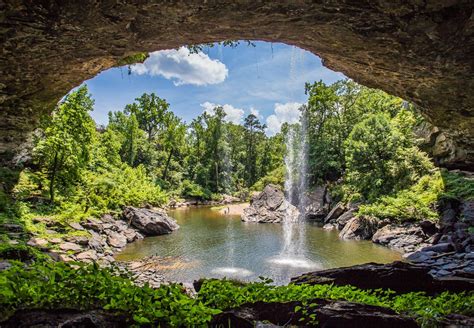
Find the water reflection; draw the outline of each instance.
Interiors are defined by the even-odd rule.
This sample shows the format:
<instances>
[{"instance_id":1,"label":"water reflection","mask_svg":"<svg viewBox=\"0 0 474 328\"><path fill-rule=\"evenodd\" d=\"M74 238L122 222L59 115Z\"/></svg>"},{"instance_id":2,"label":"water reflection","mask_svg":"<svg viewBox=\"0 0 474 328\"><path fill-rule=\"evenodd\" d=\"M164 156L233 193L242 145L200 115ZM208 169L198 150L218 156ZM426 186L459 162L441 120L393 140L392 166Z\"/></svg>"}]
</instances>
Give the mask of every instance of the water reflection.
<instances>
[{"instance_id":1,"label":"water reflection","mask_svg":"<svg viewBox=\"0 0 474 328\"><path fill-rule=\"evenodd\" d=\"M400 254L367 241L347 241L339 240L337 232L327 231L313 224L306 224L304 231L305 237L299 256L282 257L281 252L284 242L284 234L281 224L266 224L244 223L237 217L225 216L208 208L190 208L169 212L182 227L169 235L146 238L128 245L117 257L118 260L129 260L140 259L147 256L158 256L163 258L163 263L160 263L163 274L168 280L189 282L202 277L227 277L245 280L257 280L259 276L271 277L278 284L287 283L291 277L309 271L372 262L384 263L401 259Z\"/></svg>"}]
</instances>

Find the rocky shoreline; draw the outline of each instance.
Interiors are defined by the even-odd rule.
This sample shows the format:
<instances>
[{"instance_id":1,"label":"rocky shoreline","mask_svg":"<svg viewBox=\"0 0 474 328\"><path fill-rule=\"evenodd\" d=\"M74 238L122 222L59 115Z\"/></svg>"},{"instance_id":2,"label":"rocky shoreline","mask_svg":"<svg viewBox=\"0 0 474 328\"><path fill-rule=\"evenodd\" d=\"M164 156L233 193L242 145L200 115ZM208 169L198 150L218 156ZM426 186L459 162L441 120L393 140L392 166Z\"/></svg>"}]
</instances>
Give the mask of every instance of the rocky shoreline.
<instances>
[{"instance_id":1,"label":"rocky shoreline","mask_svg":"<svg viewBox=\"0 0 474 328\"><path fill-rule=\"evenodd\" d=\"M89 218L85 221L80 223L74 222L70 223L68 228L73 230L72 234L60 238L59 230L63 229L56 223L51 221L47 218L37 218L35 222L46 224L49 234L48 238L33 237L28 240L27 245L38 248L55 260L65 262L78 261L88 263L96 262L102 266L109 266L115 262L114 255L123 249L127 244L148 236L155 236L170 233L179 228L176 222L161 209L154 209L126 207L121 216L104 215L100 218ZM11 226L6 229L21 231L21 226Z\"/></svg>"},{"instance_id":2,"label":"rocky shoreline","mask_svg":"<svg viewBox=\"0 0 474 328\"><path fill-rule=\"evenodd\" d=\"M426 220L418 222L396 222L357 215L359 205L341 203L333 204L326 187L318 187L304 197L304 219L319 222L326 230L338 230L340 239L370 240L374 243L390 248L403 254L406 261L428 268L431 275L435 277L441 277L457 275L474 279L474 200L459 201L453 200L445 200L439 203L441 216L439 222L433 222ZM271 223L281 223L287 214L296 218L300 215L297 209L285 200L283 192L276 186L268 185L261 193L253 197L249 208L245 209L241 219L246 222Z\"/></svg>"}]
</instances>

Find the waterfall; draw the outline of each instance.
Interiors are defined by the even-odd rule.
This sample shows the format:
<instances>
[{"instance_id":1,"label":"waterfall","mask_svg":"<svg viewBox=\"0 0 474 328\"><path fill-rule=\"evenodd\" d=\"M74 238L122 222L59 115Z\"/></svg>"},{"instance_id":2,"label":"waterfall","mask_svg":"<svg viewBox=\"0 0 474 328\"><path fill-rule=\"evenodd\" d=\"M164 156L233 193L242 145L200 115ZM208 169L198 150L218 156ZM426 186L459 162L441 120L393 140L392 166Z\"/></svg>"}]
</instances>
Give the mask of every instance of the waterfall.
<instances>
[{"instance_id":1,"label":"waterfall","mask_svg":"<svg viewBox=\"0 0 474 328\"><path fill-rule=\"evenodd\" d=\"M306 125L304 119L301 119L299 124L290 125L286 138L286 152L284 160L286 172L286 177L284 185L286 200L298 209L300 214L298 218L292 217L292 211L288 210L283 222L283 228L284 244L281 256L301 258L305 256L302 252L305 242L305 232L304 215L306 204L306 199L305 194L307 190L307 156Z\"/></svg>"}]
</instances>

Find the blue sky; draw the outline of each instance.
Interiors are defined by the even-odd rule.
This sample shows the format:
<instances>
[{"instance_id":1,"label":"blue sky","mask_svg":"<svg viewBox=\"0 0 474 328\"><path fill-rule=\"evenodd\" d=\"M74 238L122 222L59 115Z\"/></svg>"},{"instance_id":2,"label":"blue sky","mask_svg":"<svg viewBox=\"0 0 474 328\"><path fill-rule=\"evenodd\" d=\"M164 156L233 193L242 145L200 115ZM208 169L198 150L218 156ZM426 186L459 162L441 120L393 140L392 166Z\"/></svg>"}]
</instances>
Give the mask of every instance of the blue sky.
<instances>
[{"instance_id":1,"label":"blue sky","mask_svg":"<svg viewBox=\"0 0 474 328\"><path fill-rule=\"evenodd\" d=\"M320 58L311 53L295 47L279 43L255 42L255 48L243 42L235 48L225 47L217 45L211 48L205 48L203 53L191 54L184 48L151 53L145 63L134 66L130 76L127 68L112 68L85 82L95 101L95 107L92 116L98 124L107 124L107 112L112 111L123 110L124 106L145 92L149 93L153 92L170 103L170 109L188 123L205 110L212 110L214 105L222 105L228 114L227 119L235 123L242 122L244 117L250 113L257 114L260 120L268 125L267 134L274 134L285 121L294 122L298 117L297 107L308 99L303 90L305 82L313 82L321 79L327 83L331 83L345 77L340 73L334 72L322 66Z\"/></svg>"}]
</instances>

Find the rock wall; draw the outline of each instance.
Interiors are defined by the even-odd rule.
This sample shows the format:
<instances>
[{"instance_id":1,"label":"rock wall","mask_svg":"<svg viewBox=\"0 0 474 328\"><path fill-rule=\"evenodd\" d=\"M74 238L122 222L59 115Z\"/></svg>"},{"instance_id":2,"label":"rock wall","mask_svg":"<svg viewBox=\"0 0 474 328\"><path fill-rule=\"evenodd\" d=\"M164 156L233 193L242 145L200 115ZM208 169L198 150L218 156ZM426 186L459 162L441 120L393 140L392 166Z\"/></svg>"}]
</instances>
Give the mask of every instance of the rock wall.
<instances>
[{"instance_id":1,"label":"rock wall","mask_svg":"<svg viewBox=\"0 0 474 328\"><path fill-rule=\"evenodd\" d=\"M456 150L457 156L443 162L444 166L469 168L474 161L474 71L474 34L473 2L468 0L389 1L343 0L310 2L304 1L263 1L175 2L98 0L60 1L7 0L0 3L0 141L0 158L2 162L11 161L37 125L40 115L51 111L58 100L74 87L104 70L119 64L125 58L138 52L146 52L178 47L183 45L234 39L252 39L286 43L298 46L321 56L324 65L370 87L380 88L414 102L422 108L426 117L446 135Z\"/></svg>"}]
</instances>

